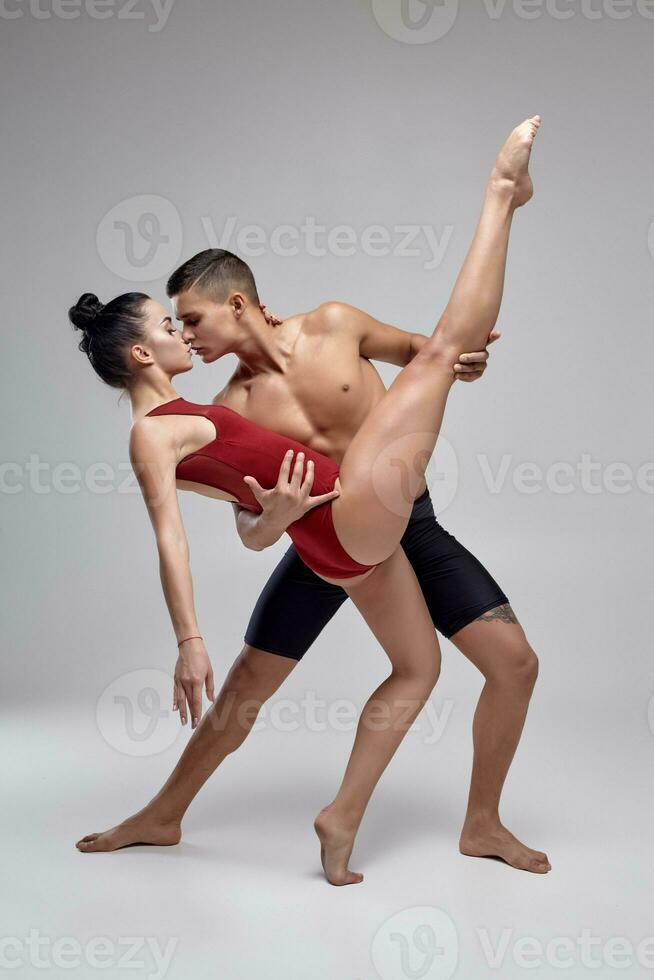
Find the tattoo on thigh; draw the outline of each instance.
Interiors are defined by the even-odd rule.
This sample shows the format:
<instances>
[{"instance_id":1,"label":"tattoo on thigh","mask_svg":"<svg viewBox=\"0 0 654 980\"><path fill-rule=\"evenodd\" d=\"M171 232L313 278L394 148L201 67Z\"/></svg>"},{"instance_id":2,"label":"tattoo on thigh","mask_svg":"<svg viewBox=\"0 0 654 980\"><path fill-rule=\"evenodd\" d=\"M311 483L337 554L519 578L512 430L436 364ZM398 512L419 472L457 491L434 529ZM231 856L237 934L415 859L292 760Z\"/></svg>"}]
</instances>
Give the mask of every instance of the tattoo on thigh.
<instances>
[{"instance_id":1,"label":"tattoo on thigh","mask_svg":"<svg viewBox=\"0 0 654 980\"><path fill-rule=\"evenodd\" d=\"M509 603L505 603L490 610L477 617L476 621L495 622L493 621L515 624L520 624Z\"/></svg>"}]
</instances>

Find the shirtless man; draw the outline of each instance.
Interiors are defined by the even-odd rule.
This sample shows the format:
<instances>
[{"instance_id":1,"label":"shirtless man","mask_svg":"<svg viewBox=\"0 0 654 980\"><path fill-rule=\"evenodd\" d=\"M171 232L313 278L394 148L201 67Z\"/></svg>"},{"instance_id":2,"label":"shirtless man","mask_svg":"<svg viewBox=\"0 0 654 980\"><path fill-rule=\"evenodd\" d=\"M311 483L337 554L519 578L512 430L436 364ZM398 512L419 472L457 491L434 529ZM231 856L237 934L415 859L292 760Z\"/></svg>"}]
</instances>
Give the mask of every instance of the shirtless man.
<instances>
[{"instance_id":1,"label":"shirtless man","mask_svg":"<svg viewBox=\"0 0 654 980\"><path fill-rule=\"evenodd\" d=\"M171 276L167 289L183 327L183 337L208 364L231 352L240 358L236 371L214 401L340 462L350 441L385 389L371 359L405 366L428 338L388 325L347 304L333 301L280 322L261 307L251 271L236 255L212 248L190 259ZM473 722L474 757L468 805L460 839L460 852L472 856L497 856L518 869L544 874L551 869L546 855L523 844L500 822L500 795L522 731L539 663L504 593L478 560L437 523L426 486L416 502L402 545L416 573L435 625L483 674L485 681ZM213 704L199 724L166 784L145 808L115 828L77 843L81 851L111 850L135 841L172 845L181 839L181 820L193 798L218 765L244 742L262 706L279 688L348 595L340 587L328 585L304 565L291 545L262 591L246 632L244 645ZM257 551L274 544L302 511L302 494L285 473L276 487L266 491L251 480L250 484L264 510L257 516L234 505L238 533L246 546ZM176 672L191 708L194 729L200 720L203 685L213 701L213 677L194 665L191 650ZM481 376L488 355L485 351L464 355L454 369L466 381ZM491 178L485 200L511 211L511 187ZM225 281L232 283L227 302L214 299ZM188 718L185 698L178 703L183 724Z\"/></svg>"}]
</instances>

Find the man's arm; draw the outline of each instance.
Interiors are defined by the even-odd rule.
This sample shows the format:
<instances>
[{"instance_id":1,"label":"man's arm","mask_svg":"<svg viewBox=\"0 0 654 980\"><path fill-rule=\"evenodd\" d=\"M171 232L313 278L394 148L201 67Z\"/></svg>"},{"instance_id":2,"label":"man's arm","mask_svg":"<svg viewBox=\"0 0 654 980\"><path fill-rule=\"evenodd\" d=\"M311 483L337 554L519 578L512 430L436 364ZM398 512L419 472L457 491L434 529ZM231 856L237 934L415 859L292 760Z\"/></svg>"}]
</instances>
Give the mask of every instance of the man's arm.
<instances>
[{"instance_id":1,"label":"man's arm","mask_svg":"<svg viewBox=\"0 0 654 980\"><path fill-rule=\"evenodd\" d=\"M339 497L339 491L335 490L316 496L311 495L315 471L314 461L310 459L305 463L305 453L300 451L293 461L294 452L291 448L286 453L281 465L276 486L270 489L263 488L254 477L247 475L244 479L261 508L261 513L255 514L233 502L233 506L238 533L244 545L251 550L260 551L276 543L291 524L298 520L311 509Z\"/></svg>"},{"instance_id":2,"label":"man's arm","mask_svg":"<svg viewBox=\"0 0 654 980\"><path fill-rule=\"evenodd\" d=\"M271 526L261 519L261 515L255 514L236 503L232 502L236 523L237 532L244 546L250 550L261 551L275 544L285 532L286 528Z\"/></svg>"},{"instance_id":3,"label":"man's arm","mask_svg":"<svg viewBox=\"0 0 654 980\"><path fill-rule=\"evenodd\" d=\"M329 327L336 330L342 330L354 335L359 345L359 352L362 357L393 364L403 367L409 363L427 341L428 337L422 334L409 332L380 321L361 310L346 303L333 301L322 304L320 309ZM463 353L454 369L461 380L471 380L482 375L488 359L488 351ZM500 337L500 331L493 331L489 338L489 344Z\"/></svg>"}]
</instances>

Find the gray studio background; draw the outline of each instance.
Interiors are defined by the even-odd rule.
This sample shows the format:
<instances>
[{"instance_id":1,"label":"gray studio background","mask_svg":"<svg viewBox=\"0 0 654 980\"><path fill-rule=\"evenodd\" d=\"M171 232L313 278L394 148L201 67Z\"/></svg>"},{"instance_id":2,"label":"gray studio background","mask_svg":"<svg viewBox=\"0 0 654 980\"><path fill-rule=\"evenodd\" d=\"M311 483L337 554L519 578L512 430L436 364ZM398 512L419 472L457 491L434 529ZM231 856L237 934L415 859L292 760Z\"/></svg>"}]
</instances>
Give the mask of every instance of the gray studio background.
<instances>
[{"instance_id":1,"label":"gray studio background","mask_svg":"<svg viewBox=\"0 0 654 980\"><path fill-rule=\"evenodd\" d=\"M0 13L3 323L2 337L3 765L3 862L11 874L2 934L22 941L32 928L49 937L141 936L179 941L166 976L374 978L498 975L484 949L509 932L501 976L613 976L617 970L605 945L594 946L594 968L578 952L584 928L605 943L624 936L634 947L621 976L650 975L641 941L652 935L650 795L654 721L651 668L652 418L653 136L651 110L654 5L643 2L424 3L398 0L297 0L97 5L7 0ZM444 670L431 701L444 729L434 737L428 717L406 738L370 806L352 862L367 878L358 888L332 890L322 882L310 821L336 791L353 732L309 722L303 706L295 732L269 718L212 780L189 811L181 847L84 857L72 845L82 834L107 828L145 804L169 772L191 732L171 728L137 751L116 733L115 692L122 693L138 731L140 678L166 695L177 652L158 578L153 534L139 493L127 484L129 402L97 381L66 319L67 307L86 289L106 299L135 287L165 301L166 274L182 259L215 244L237 251L252 265L263 301L284 317L338 298L405 329L429 333L445 304L472 234L489 165L511 126L537 111L544 119L533 162L536 198L515 220L503 311L487 377L453 392L443 431L448 444L431 476L441 522L483 561L505 589L542 665L523 740L507 783L503 817L517 834L549 854L555 869L544 879L457 856L456 845L470 776L470 723L482 679L445 640ZM219 681L239 651L251 607L288 540L260 555L241 548L230 507L182 493L199 619ZM341 611L278 695L294 706L314 698L360 705L385 674L386 660L353 608ZM423 968L412 938L427 906L453 923L445 957ZM179 394L208 402L236 365L230 358L177 379ZM573 966L562 968L547 943L564 935L576 942ZM527 936L545 951L528 970L514 944ZM412 968L383 942L405 929ZM73 970L50 964L49 975L96 976L85 960ZM20 976L37 972L24 950ZM387 383L396 369L378 366Z\"/></svg>"}]
</instances>

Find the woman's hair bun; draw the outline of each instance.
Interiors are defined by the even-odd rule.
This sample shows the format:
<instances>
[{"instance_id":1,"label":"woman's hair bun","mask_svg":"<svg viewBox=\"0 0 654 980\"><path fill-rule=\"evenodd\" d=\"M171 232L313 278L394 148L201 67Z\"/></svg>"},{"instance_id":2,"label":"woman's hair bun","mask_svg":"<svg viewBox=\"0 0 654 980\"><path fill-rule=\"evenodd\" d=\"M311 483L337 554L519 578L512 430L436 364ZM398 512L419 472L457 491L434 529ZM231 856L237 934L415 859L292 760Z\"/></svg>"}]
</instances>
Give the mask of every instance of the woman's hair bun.
<instances>
[{"instance_id":1,"label":"woman's hair bun","mask_svg":"<svg viewBox=\"0 0 654 980\"><path fill-rule=\"evenodd\" d=\"M98 318L104 307L96 295L91 293L84 293L78 300L76 304L69 309L69 318L75 328L83 331L88 334L92 333Z\"/></svg>"}]
</instances>

